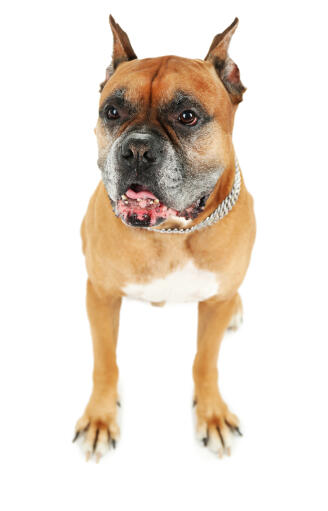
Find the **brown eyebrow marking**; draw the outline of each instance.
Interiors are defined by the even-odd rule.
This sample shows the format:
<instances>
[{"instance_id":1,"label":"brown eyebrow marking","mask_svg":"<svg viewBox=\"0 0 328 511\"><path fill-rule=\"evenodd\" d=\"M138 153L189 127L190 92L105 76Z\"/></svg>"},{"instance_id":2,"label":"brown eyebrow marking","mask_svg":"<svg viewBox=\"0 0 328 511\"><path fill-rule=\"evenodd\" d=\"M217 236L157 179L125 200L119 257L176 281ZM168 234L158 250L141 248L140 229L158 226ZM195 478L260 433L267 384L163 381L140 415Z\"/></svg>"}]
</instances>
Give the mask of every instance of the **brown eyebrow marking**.
<instances>
[{"instance_id":1,"label":"brown eyebrow marking","mask_svg":"<svg viewBox=\"0 0 328 511\"><path fill-rule=\"evenodd\" d=\"M111 105L121 108L127 109L130 113L134 113L137 109L137 105L133 104L125 98L126 89L122 88L118 88L111 93L104 101L101 105L99 111L100 116L104 114L108 106Z\"/></svg>"},{"instance_id":2,"label":"brown eyebrow marking","mask_svg":"<svg viewBox=\"0 0 328 511\"><path fill-rule=\"evenodd\" d=\"M172 100L160 106L160 111L167 114L170 113L175 113L179 112L185 108L193 108L197 110L206 120L210 120L211 117L205 108L196 97L184 91L178 90L175 94Z\"/></svg>"}]
</instances>

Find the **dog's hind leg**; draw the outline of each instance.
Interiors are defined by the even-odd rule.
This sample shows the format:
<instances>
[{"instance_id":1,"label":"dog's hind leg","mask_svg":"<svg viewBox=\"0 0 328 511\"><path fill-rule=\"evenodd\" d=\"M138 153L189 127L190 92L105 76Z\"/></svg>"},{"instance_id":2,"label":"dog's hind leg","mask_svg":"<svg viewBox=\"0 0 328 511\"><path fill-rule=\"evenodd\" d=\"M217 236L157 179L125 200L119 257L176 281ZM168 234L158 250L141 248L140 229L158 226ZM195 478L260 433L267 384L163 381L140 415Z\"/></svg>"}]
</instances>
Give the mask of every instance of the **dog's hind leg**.
<instances>
[{"instance_id":1,"label":"dog's hind leg","mask_svg":"<svg viewBox=\"0 0 328 511\"><path fill-rule=\"evenodd\" d=\"M116 360L116 349L121 298L103 295L100 291L95 289L92 283L88 279L87 288L87 309L90 323L93 342L94 361L93 382L93 390L88 404L83 415L76 425L76 432L74 440L81 437L81 444L88 460L94 453L97 461L111 446L115 447L119 431L116 420L118 399L117 391L118 371Z\"/></svg>"},{"instance_id":2,"label":"dog's hind leg","mask_svg":"<svg viewBox=\"0 0 328 511\"><path fill-rule=\"evenodd\" d=\"M197 353L194 361L193 372L195 387L195 399L197 422L197 431L204 444L208 446L221 457L225 453L230 455L231 442L233 433L240 434L238 418L230 412L222 398L218 388L218 382L217 360L221 341L225 331L229 325L233 316L241 302L238 293L230 299L223 301L212 299L199 303L198 310L198 332Z\"/></svg>"}]
</instances>

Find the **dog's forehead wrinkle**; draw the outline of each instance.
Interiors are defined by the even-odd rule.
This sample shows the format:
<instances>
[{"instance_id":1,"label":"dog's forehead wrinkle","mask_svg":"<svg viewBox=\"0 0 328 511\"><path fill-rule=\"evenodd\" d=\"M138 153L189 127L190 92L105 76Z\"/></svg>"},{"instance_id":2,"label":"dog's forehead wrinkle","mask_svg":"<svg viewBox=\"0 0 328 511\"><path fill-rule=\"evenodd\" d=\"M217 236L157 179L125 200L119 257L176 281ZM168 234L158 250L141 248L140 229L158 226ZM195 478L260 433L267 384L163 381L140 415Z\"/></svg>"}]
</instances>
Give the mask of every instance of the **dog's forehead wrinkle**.
<instances>
[{"instance_id":1,"label":"dog's forehead wrinkle","mask_svg":"<svg viewBox=\"0 0 328 511\"><path fill-rule=\"evenodd\" d=\"M148 116L150 116L152 111L154 110L153 105L153 89L155 82L159 80L160 78L160 74L162 70L166 65L168 61L169 57L164 57L160 62L152 77L151 78L149 92L148 112Z\"/></svg>"}]
</instances>

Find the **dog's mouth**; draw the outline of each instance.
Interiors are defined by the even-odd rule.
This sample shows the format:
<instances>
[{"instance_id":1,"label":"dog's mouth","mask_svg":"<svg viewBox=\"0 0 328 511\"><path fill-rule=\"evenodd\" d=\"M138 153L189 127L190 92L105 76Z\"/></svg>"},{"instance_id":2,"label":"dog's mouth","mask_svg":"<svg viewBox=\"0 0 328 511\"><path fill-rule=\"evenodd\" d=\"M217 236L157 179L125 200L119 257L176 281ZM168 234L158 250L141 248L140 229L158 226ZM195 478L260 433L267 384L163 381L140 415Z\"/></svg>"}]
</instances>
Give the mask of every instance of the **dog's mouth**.
<instances>
[{"instance_id":1,"label":"dog's mouth","mask_svg":"<svg viewBox=\"0 0 328 511\"><path fill-rule=\"evenodd\" d=\"M170 217L176 217L183 218L187 220L196 218L205 207L206 197L203 197L187 208L181 211L168 207L162 202L149 190L138 184L132 184L117 202L116 212L127 225L138 227L148 227L155 226L160 224Z\"/></svg>"}]
</instances>

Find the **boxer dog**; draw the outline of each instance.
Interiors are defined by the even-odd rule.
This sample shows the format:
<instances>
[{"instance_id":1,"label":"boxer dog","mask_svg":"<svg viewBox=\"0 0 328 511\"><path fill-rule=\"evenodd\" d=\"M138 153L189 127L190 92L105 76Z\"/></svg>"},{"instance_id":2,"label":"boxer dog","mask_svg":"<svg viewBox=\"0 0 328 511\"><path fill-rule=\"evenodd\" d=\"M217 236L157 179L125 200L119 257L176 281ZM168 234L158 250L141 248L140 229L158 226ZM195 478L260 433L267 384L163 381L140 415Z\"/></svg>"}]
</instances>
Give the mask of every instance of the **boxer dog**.
<instances>
[{"instance_id":1,"label":"boxer dog","mask_svg":"<svg viewBox=\"0 0 328 511\"><path fill-rule=\"evenodd\" d=\"M233 434L240 434L238 417L229 410L218 389L217 359L221 341L227 328L237 328L242 319L242 304L238 291L247 270L255 236L255 223L252 198L245 186L233 148L232 135L235 112L245 90L240 78L238 67L228 55L229 43L238 23L238 18L221 34L216 35L204 60L172 56L138 59L125 33L110 15L110 23L114 40L112 61L106 72L106 79L101 85L99 116L95 131L99 150L98 165L103 176L90 201L81 231L88 275L87 288L87 309L92 331L94 357L93 390L85 411L76 426L75 439L79 438L88 460L93 454L97 461L111 446L115 447L119 432L117 421L118 391L118 368L116 360L116 349L121 301L123 297L139 299L158 305L170 301L179 302L198 301L198 334L197 353L193 364L194 400L199 438L221 457L229 453Z\"/></svg>"}]
</instances>

